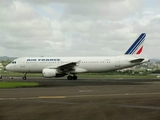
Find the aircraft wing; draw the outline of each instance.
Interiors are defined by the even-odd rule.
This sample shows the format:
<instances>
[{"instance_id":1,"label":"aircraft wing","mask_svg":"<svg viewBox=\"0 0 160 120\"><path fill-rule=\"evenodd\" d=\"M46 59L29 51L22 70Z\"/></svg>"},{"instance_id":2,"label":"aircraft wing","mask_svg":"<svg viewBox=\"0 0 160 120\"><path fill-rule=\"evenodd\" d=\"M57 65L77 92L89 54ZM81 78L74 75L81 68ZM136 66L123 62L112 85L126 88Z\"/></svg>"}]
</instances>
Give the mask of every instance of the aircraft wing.
<instances>
[{"instance_id":1,"label":"aircraft wing","mask_svg":"<svg viewBox=\"0 0 160 120\"><path fill-rule=\"evenodd\" d=\"M76 61L78 62L72 62L58 66L48 66L47 68L51 69L55 69L59 70L63 72L66 72L74 70L74 67L77 66L80 61Z\"/></svg>"},{"instance_id":2,"label":"aircraft wing","mask_svg":"<svg viewBox=\"0 0 160 120\"><path fill-rule=\"evenodd\" d=\"M77 64L78 66L78 64L80 61L76 62L73 62L62 65L58 66L57 69L64 70L62 69L66 70L70 70L73 69Z\"/></svg>"}]
</instances>

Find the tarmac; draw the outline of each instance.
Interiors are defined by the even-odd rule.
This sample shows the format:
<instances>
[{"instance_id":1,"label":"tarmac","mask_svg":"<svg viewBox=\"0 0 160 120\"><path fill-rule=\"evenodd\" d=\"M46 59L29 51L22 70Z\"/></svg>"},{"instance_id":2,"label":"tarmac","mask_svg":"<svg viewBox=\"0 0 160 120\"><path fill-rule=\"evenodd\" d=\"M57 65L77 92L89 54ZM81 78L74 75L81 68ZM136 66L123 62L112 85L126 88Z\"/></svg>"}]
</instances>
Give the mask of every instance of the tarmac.
<instances>
[{"instance_id":1,"label":"tarmac","mask_svg":"<svg viewBox=\"0 0 160 120\"><path fill-rule=\"evenodd\" d=\"M128 119L133 120L160 120L160 79L122 79L124 78L116 79L83 79L73 80L69 81L64 78L62 79L55 79L33 78L28 78L28 82L37 82L41 85L38 87L21 88L7 89L0 89L0 120L63 120L115 120L119 119L126 120ZM19 78L15 78L13 79L2 79L1 81L24 81Z\"/></svg>"}]
</instances>

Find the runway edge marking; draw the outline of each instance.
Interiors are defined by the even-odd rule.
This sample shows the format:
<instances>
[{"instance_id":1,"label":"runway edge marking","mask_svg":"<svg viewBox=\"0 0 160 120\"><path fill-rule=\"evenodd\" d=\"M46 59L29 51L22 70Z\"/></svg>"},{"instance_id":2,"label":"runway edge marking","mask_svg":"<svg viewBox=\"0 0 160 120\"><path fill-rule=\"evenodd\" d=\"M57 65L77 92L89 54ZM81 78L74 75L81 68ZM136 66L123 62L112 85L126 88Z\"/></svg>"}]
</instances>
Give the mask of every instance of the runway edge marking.
<instances>
[{"instance_id":1,"label":"runway edge marking","mask_svg":"<svg viewBox=\"0 0 160 120\"><path fill-rule=\"evenodd\" d=\"M68 97L66 96L39 96L36 98L43 99L58 99L58 98L62 99Z\"/></svg>"}]
</instances>

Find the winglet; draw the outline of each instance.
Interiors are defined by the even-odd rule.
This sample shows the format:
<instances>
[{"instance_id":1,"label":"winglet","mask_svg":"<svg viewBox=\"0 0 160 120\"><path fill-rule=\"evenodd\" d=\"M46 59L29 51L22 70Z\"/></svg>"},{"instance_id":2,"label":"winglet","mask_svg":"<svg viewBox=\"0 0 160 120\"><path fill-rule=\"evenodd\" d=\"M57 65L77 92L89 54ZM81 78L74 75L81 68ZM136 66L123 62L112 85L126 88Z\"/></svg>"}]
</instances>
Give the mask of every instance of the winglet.
<instances>
[{"instance_id":1,"label":"winglet","mask_svg":"<svg viewBox=\"0 0 160 120\"><path fill-rule=\"evenodd\" d=\"M136 54L141 54L141 53L143 49L143 43L145 39L146 35L146 33L142 33L137 39L130 47L125 53L125 55Z\"/></svg>"}]
</instances>

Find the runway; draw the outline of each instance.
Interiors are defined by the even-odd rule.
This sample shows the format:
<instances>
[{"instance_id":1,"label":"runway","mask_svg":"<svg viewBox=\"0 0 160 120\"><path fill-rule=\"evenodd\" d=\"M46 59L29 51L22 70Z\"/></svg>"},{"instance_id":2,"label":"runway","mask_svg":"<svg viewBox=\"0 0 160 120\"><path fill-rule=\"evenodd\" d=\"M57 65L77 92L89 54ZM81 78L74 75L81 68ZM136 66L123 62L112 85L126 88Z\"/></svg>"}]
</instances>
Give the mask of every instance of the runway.
<instances>
[{"instance_id":1,"label":"runway","mask_svg":"<svg viewBox=\"0 0 160 120\"><path fill-rule=\"evenodd\" d=\"M40 85L39 87L31 88L2 89L0 89L0 120L7 120L5 119L18 120L22 119L25 120L45 120L54 120L52 119L61 120L89 120L87 119L96 120L103 120L110 119L114 120L121 119L127 119L138 120L142 119L149 120L160 120L160 79L81 79L74 81L68 81L64 79L52 79L34 78L30 78L26 81L38 82ZM13 79L5 79L1 81L22 81L18 78Z\"/></svg>"}]
</instances>

